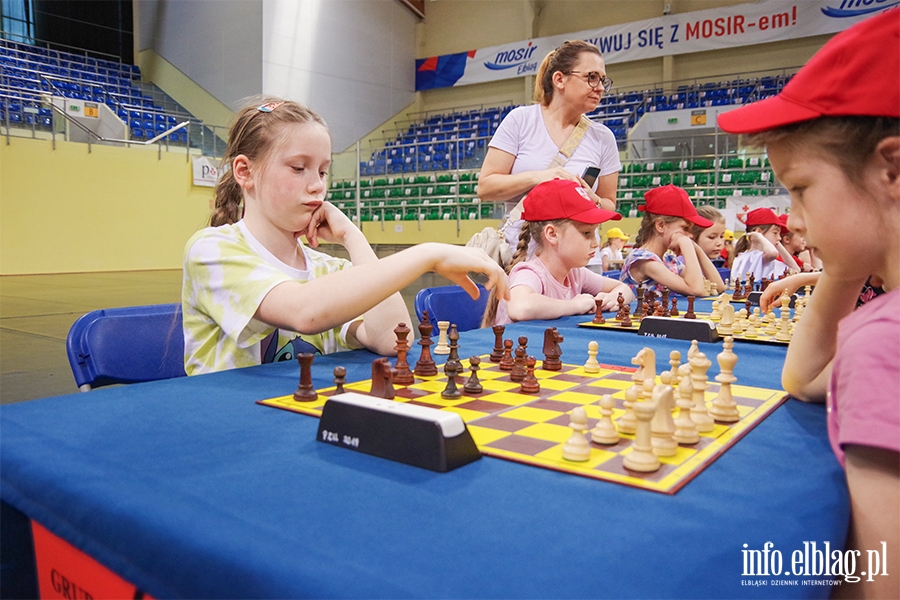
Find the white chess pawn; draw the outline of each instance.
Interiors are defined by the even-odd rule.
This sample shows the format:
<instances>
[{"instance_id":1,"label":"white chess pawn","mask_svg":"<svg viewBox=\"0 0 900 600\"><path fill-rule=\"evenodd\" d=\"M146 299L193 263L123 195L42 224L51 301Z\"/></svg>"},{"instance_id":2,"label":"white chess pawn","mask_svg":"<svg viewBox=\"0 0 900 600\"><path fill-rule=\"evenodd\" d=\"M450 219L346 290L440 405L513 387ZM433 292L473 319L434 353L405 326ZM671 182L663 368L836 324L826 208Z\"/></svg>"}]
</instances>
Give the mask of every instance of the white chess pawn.
<instances>
[{"instance_id":1,"label":"white chess pawn","mask_svg":"<svg viewBox=\"0 0 900 600\"><path fill-rule=\"evenodd\" d=\"M562 457L567 460L575 462L583 462L589 460L590 456L590 445L583 433L588 429L587 416L584 408L579 406L572 410L569 426L573 431L572 435L565 443L562 448Z\"/></svg>"},{"instance_id":2,"label":"white chess pawn","mask_svg":"<svg viewBox=\"0 0 900 600\"><path fill-rule=\"evenodd\" d=\"M720 320L721 316L721 303L719 299L712 300L712 311L709 316L709 320L715 322Z\"/></svg>"},{"instance_id":3,"label":"white chess pawn","mask_svg":"<svg viewBox=\"0 0 900 600\"><path fill-rule=\"evenodd\" d=\"M790 297L784 293L781 298L781 316L779 321L778 330L775 337L775 340L789 342L791 339L791 325L790 310L789 306L790 302Z\"/></svg>"},{"instance_id":4,"label":"white chess pawn","mask_svg":"<svg viewBox=\"0 0 900 600\"><path fill-rule=\"evenodd\" d=\"M637 385L633 385L625 390L625 400L623 404L625 412L618 420L618 429L621 433L634 434L636 431L637 421L633 411L633 405L639 401L640 392Z\"/></svg>"},{"instance_id":5,"label":"white chess pawn","mask_svg":"<svg viewBox=\"0 0 900 600\"><path fill-rule=\"evenodd\" d=\"M773 309L770 309L766 316L766 326L764 331L766 335L773 336L777 333L776 318Z\"/></svg>"},{"instance_id":6,"label":"white chess pawn","mask_svg":"<svg viewBox=\"0 0 900 600\"><path fill-rule=\"evenodd\" d=\"M758 319L755 313L750 315L748 319L748 323L747 327L744 332L744 338L758 338L758 333L757 329Z\"/></svg>"},{"instance_id":7,"label":"white chess pawn","mask_svg":"<svg viewBox=\"0 0 900 600\"><path fill-rule=\"evenodd\" d=\"M599 402L601 409L601 418L597 423L591 433L591 437L593 441L600 444L609 445L615 444L620 440L620 436L611 418L613 413L614 403L612 396L608 394L604 394Z\"/></svg>"},{"instance_id":8,"label":"white chess pawn","mask_svg":"<svg viewBox=\"0 0 900 600\"><path fill-rule=\"evenodd\" d=\"M595 340L588 343L588 359L583 368L586 373L600 373L600 365L596 358L599 349L599 345Z\"/></svg>"},{"instance_id":9,"label":"white chess pawn","mask_svg":"<svg viewBox=\"0 0 900 600\"><path fill-rule=\"evenodd\" d=\"M669 372L672 379L671 386L676 387L679 382L679 370L680 364L681 354L678 350L674 350L670 352L670 359L669 363L671 367Z\"/></svg>"},{"instance_id":10,"label":"white chess pawn","mask_svg":"<svg viewBox=\"0 0 900 600\"><path fill-rule=\"evenodd\" d=\"M651 438L651 426L650 422L658 407L653 399L635 403L634 410L638 423L635 439L628 454L624 455L623 464L628 469L639 472L652 472L658 470L661 464L653 450Z\"/></svg>"}]
</instances>

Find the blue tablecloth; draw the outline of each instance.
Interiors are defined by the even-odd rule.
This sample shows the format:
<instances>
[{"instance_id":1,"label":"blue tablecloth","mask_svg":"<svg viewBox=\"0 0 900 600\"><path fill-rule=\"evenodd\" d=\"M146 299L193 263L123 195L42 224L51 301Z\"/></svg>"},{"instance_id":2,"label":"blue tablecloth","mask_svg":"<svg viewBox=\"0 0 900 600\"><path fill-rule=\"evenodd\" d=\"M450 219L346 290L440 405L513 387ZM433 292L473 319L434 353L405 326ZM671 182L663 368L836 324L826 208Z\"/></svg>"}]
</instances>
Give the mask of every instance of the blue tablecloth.
<instances>
[{"instance_id":1,"label":"blue tablecloth","mask_svg":"<svg viewBox=\"0 0 900 600\"><path fill-rule=\"evenodd\" d=\"M842 549L850 511L843 474L828 445L824 407L789 400L677 494L670 496L487 457L444 475L315 442L317 419L255 404L256 400L287 394L296 389L299 369L293 362L95 391L4 406L0 415L0 498L155 597L676 597L826 597L831 588L746 586L742 550L772 542L786 560L808 540ZM643 345L655 348L662 369L671 349L687 352L687 342L575 327L584 317L508 326L507 337L526 335L537 345L546 326L555 324L564 335L563 362L584 363L589 339L600 342L599 361L626 366ZM737 343L739 383L778 388L785 347ZM333 366L346 365L350 381L369 378L372 353L358 351L316 358L313 375L316 388L331 385ZM494 337L489 329L462 333L461 356L489 353ZM715 358L722 344L700 344L712 361L711 378L719 371Z\"/></svg>"}]
</instances>

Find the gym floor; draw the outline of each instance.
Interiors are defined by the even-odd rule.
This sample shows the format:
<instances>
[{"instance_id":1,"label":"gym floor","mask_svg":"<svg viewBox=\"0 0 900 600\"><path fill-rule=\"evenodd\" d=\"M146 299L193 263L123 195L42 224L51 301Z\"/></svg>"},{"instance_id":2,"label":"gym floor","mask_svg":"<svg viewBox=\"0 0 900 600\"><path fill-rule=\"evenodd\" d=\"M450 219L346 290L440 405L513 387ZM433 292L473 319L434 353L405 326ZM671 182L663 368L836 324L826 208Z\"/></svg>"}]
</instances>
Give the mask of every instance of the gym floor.
<instances>
[{"instance_id":1,"label":"gym floor","mask_svg":"<svg viewBox=\"0 0 900 600\"><path fill-rule=\"evenodd\" d=\"M92 310L125 306L173 303L180 301L182 271L174 270L7 276L0 277L0 404L5 404L78 392L66 355L66 336L71 326L78 317ZM419 324L412 306L418 289L449 284L441 277L428 272L402 292L415 325Z\"/></svg>"}]
</instances>

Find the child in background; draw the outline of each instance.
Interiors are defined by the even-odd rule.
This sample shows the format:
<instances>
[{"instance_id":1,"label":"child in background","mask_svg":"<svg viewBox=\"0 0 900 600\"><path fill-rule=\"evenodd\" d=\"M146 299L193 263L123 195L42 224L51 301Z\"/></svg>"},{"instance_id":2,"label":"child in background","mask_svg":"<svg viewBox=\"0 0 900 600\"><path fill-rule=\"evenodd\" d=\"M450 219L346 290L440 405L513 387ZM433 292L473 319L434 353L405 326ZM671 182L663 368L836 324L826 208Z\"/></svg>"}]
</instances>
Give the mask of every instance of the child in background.
<instances>
[{"instance_id":1,"label":"child in background","mask_svg":"<svg viewBox=\"0 0 900 600\"><path fill-rule=\"evenodd\" d=\"M477 297L477 289L466 273L470 271L485 273L498 296L507 296L506 275L483 251L442 244L423 244L379 260L360 230L333 205L325 201L327 171L331 161L331 140L323 119L298 103L271 98L243 109L233 125L223 160L225 171L216 188L216 206L208 227L196 233L186 244L182 300L186 371L189 375L257 364L294 356L298 345L305 351L333 352L337 350L364 347L380 354L393 354L396 340L393 330L399 322L412 323L399 291L429 269L441 273ZM351 260L338 259L314 250L320 240L345 246ZM308 246L299 241L301 236L308 238Z\"/></svg>"},{"instance_id":2,"label":"child in background","mask_svg":"<svg viewBox=\"0 0 900 600\"><path fill-rule=\"evenodd\" d=\"M709 206L701 206L697 208L697 214L713 223L710 227L702 227L696 224L692 225L692 236L694 240L701 249L711 261L719 259L724 246L724 238L726 222L724 217L716 208Z\"/></svg>"},{"instance_id":3,"label":"child in background","mask_svg":"<svg viewBox=\"0 0 900 600\"><path fill-rule=\"evenodd\" d=\"M801 272L809 272L815 270L821 269L821 263L807 247L805 239L798 233L789 231L787 226L788 214L783 214L778 216L781 224L782 232L781 241L786 250L793 256Z\"/></svg>"},{"instance_id":4,"label":"child in background","mask_svg":"<svg viewBox=\"0 0 900 600\"><path fill-rule=\"evenodd\" d=\"M613 270L621 266L621 262L613 266L612 261L624 261L622 250L630 237L617 227L612 227L606 233L607 240L598 253L589 261L588 265L601 265L603 272Z\"/></svg>"},{"instance_id":5,"label":"child in background","mask_svg":"<svg viewBox=\"0 0 900 600\"><path fill-rule=\"evenodd\" d=\"M720 254L720 258L724 259L724 267L731 268L734 254L734 232L726 229L723 235L723 240L724 246Z\"/></svg>"},{"instance_id":6,"label":"child in background","mask_svg":"<svg viewBox=\"0 0 900 600\"><path fill-rule=\"evenodd\" d=\"M595 233L597 224L610 220L620 220L622 215L597 207L583 188L575 181L556 179L539 184L529 193L524 202L523 218L525 222L509 271L510 296L508 302L495 293L491 294L483 321L484 327L526 320L559 318L563 316L592 313L596 310L595 298L601 300L603 310L610 310L617 306L618 293L622 294L626 303L633 301L633 295L626 285L584 268L597 249ZM534 255L526 261L526 253L532 238L536 243Z\"/></svg>"},{"instance_id":7,"label":"child in background","mask_svg":"<svg viewBox=\"0 0 900 600\"><path fill-rule=\"evenodd\" d=\"M706 254L692 239L691 228L693 224L705 229L712 226L713 222L698 215L686 191L674 185L668 185L650 190L644 194L646 204L638 209L645 212L636 241L636 246L625 261L620 278L634 291L640 285L646 290L656 291L662 286L682 295L705 296L704 278L716 284L719 290L724 290L725 286L718 272Z\"/></svg>"},{"instance_id":8,"label":"child in background","mask_svg":"<svg viewBox=\"0 0 900 600\"><path fill-rule=\"evenodd\" d=\"M900 137L900 9L886 9L834 36L791 80L779 95L718 115L719 127L733 134L752 134L750 144L766 147L775 174L792 196L789 229L801 234L825 265L788 348L782 377L784 389L797 398L828 403L827 424L833 451L846 472L851 514L846 548L861 558L868 552L879 551L883 568L854 582L845 579L835 590L835 597L900 598L900 388ZM886 291L854 311L861 290L869 276Z\"/></svg>"},{"instance_id":9,"label":"child in background","mask_svg":"<svg viewBox=\"0 0 900 600\"><path fill-rule=\"evenodd\" d=\"M756 281L766 278L780 277L786 270L800 271L799 267L790 254L781 243L782 227L778 217L770 208L758 208L748 212L745 218L746 232L737 243L735 249L735 257L732 263L731 280L735 282L747 280L749 274L753 275Z\"/></svg>"}]
</instances>

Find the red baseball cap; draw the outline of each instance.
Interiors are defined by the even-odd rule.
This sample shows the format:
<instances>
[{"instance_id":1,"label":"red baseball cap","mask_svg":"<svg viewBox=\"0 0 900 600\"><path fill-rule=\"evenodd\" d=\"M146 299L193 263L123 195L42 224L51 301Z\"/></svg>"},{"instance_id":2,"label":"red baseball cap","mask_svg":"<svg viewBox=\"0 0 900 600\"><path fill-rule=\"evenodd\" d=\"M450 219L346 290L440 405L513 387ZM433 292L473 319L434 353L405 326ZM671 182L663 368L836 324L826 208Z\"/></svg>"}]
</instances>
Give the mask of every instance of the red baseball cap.
<instances>
[{"instance_id":1,"label":"red baseball cap","mask_svg":"<svg viewBox=\"0 0 900 600\"><path fill-rule=\"evenodd\" d=\"M789 216L787 213L782 213L784 214L778 215L778 219L781 230L781 234L784 235L788 234L790 231L787 225L788 220Z\"/></svg>"},{"instance_id":2,"label":"red baseball cap","mask_svg":"<svg viewBox=\"0 0 900 600\"><path fill-rule=\"evenodd\" d=\"M672 184L648 190L644 195L646 204L639 207L638 211L644 211L658 215L680 217L703 228L711 227L713 222L699 215L685 190Z\"/></svg>"},{"instance_id":3,"label":"red baseball cap","mask_svg":"<svg viewBox=\"0 0 900 600\"><path fill-rule=\"evenodd\" d=\"M782 232L785 232L784 224L779 217L770 208L758 208L748 212L743 220L744 223L748 228L753 226L776 225L782 228Z\"/></svg>"},{"instance_id":4,"label":"red baseball cap","mask_svg":"<svg viewBox=\"0 0 900 600\"><path fill-rule=\"evenodd\" d=\"M527 221L547 221L559 219L568 219L587 224L597 224L612 220L619 220L623 217L617 212L601 209L593 202L585 189L580 184L569 180L554 179L537 185L528 193L524 201L524 208L522 218Z\"/></svg>"},{"instance_id":5,"label":"red baseball cap","mask_svg":"<svg viewBox=\"0 0 900 600\"><path fill-rule=\"evenodd\" d=\"M834 36L800 70L778 95L720 114L717 119L720 128L731 133L755 133L824 116L867 116L900 117L900 13L900 9L889 9L876 16L867 19Z\"/></svg>"}]
</instances>

